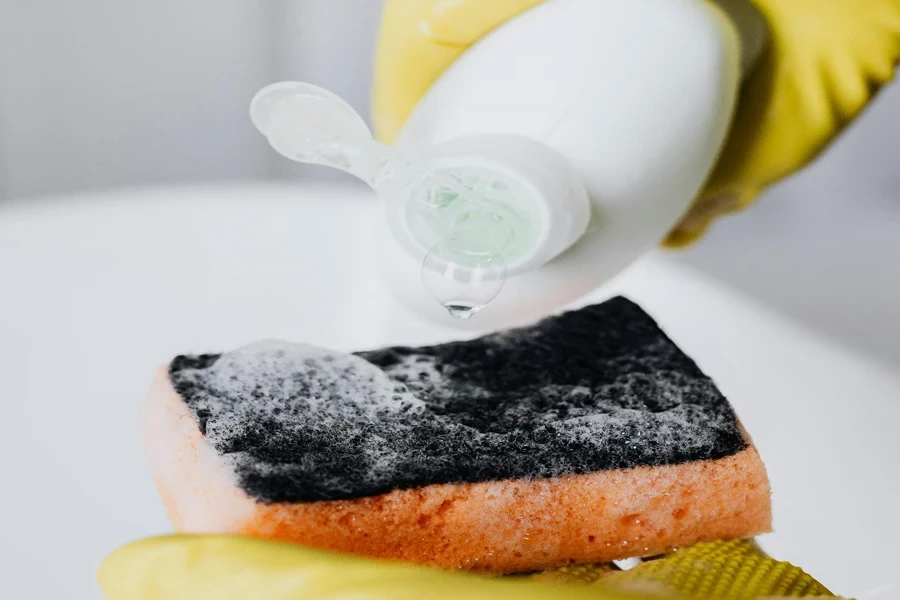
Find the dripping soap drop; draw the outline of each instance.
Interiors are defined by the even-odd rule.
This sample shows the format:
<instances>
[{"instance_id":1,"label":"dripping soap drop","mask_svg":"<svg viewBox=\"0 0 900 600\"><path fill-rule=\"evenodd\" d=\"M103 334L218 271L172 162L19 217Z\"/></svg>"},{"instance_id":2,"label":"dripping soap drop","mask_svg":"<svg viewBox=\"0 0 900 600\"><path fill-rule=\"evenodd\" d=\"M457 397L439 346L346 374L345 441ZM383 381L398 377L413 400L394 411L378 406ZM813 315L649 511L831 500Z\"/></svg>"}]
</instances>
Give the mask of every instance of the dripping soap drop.
<instances>
[{"instance_id":1,"label":"dripping soap drop","mask_svg":"<svg viewBox=\"0 0 900 600\"><path fill-rule=\"evenodd\" d=\"M457 248L454 238L449 238L431 248L423 261L421 270L422 282L426 289L440 304L444 306L452 317L463 320L468 319L482 309L498 295L504 284L506 277L506 266L499 252L488 251L482 252L464 251Z\"/></svg>"}]
</instances>

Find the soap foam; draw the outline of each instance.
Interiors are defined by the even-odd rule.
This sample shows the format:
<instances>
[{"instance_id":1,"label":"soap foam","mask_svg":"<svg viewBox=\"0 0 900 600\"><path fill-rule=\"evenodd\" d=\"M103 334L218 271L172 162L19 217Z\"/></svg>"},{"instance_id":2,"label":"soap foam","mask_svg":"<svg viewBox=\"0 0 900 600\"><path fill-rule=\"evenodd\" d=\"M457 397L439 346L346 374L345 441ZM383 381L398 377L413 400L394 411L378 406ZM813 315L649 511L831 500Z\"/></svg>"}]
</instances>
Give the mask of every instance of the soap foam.
<instances>
[{"instance_id":1,"label":"soap foam","mask_svg":"<svg viewBox=\"0 0 900 600\"><path fill-rule=\"evenodd\" d=\"M393 348L351 355L300 344L273 341L257 343L226 354L201 357L178 357L171 366L171 379L196 418L210 446L230 459L244 490L262 502L305 501L359 497L428 484L542 477L718 458L735 453L746 446L730 406L711 381L658 328L644 312L625 299L616 300L550 319L534 326L472 340L422 348Z\"/></svg>"}]
</instances>

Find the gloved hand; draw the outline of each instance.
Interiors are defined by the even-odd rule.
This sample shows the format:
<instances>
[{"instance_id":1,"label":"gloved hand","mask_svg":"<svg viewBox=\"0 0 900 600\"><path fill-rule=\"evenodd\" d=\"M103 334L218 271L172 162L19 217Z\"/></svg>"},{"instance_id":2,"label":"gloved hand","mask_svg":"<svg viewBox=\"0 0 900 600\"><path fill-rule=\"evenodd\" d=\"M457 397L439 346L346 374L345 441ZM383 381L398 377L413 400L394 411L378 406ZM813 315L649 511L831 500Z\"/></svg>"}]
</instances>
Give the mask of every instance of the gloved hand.
<instances>
[{"instance_id":1,"label":"gloved hand","mask_svg":"<svg viewBox=\"0 0 900 600\"><path fill-rule=\"evenodd\" d=\"M744 83L731 130L716 167L690 210L664 241L668 247L686 246L700 237L717 217L748 207L766 187L808 165L862 111L880 87L892 78L896 63L900 60L900 0L752 0L769 23L769 45ZM471 45L499 25L543 1L532 0L387 0L380 38L374 95L374 115L377 133L385 142L392 142L412 109L442 72Z\"/></svg>"},{"instance_id":2,"label":"gloved hand","mask_svg":"<svg viewBox=\"0 0 900 600\"><path fill-rule=\"evenodd\" d=\"M108 600L551 600L655 600L659 599L716 600L792 597L834 597L826 588L796 567L767 557L750 541L736 541L699 544L626 571L616 571L609 565L569 567L534 575L495 577L443 572L430 568L315 551L295 545L234 536L168 536L141 541L116 550L100 567L99 580Z\"/></svg>"},{"instance_id":3,"label":"gloved hand","mask_svg":"<svg viewBox=\"0 0 900 600\"><path fill-rule=\"evenodd\" d=\"M445 600L590 600L618 600L624 596L614 593L597 594L587 587L568 588L546 583L495 579L444 572L422 567L320 552L294 545L239 537L215 536L172 536L145 540L122 548L110 555L100 568L99 580L108 600Z\"/></svg>"},{"instance_id":4,"label":"gloved hand","mask_svg":"<svg viewBox=\"0 0 900 600\"><path fill-rule=\"evenodd\" d=\"M611 567L575 567L529 576L494 579L324 553L290 545L229 536L171 536L140 541L114 552L102 565L98 578L109 600L309 600L453 599L532 600L561 598L607 600L671 597L676 591L688 598L823 597L832 595L798 568L769 559L747 542L701 544L628 571L609 573ZM753 0L769 22L770 45L744 84L731 131L719 161L693 207L665 242L673 247L696 240L716 217L748 206L765 187L809 164L863 109L882 85L890 80L900 55L900 0ZM494 28L543 0L387 0L381 34L375 90L375 127L380 138L391 143L413 107L442 72L472 44Z\"/></svg>"}]
</instances>

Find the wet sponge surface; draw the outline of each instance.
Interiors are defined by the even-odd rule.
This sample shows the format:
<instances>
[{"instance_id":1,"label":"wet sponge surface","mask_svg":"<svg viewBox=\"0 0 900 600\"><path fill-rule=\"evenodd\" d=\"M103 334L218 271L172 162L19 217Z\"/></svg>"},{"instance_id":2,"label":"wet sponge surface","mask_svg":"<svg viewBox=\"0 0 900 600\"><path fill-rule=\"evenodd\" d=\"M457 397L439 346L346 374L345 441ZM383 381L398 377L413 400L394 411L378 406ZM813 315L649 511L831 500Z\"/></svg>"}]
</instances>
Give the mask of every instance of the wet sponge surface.
<instances>
[{"instance_id":1,"label":"wet sponge surface","mask_svg":"<svg viewBox=\"0 0 900 600\"><path fill-rule=\"evenodd\" d=\"M435 484L542 478L644 466L657 466L723 458L748 448L732 409L713 382L662 331L640 307L622 297L547 319L533 326L503 332L472 340L419 348L397 347L349 355L295 343L261 342L224 354L175 357L170 366L170 380L195 418L210 447L231 462L241 488L260 503L351 499Z\"/></svg>"}]
</instances>

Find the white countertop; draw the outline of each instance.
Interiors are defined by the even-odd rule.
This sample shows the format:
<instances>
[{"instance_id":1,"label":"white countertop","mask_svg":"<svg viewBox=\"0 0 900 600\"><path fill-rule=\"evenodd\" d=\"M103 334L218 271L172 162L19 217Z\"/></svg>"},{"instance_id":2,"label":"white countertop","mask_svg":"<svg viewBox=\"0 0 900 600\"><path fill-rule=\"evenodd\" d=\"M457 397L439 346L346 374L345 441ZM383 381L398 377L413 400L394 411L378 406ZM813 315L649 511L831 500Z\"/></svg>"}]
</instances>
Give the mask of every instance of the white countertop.
<instances>
[{"instance_id":1,"label":"white countertop","mask_svg":"<svg viewBox=\"0 0 900 600\"><path fill-rule=\"evenodd\" d=\"M15 598L100 598L92 577L102 556L124 541L170 531L137 442L137 410L155 366L182 352L225 349L260 338L277 337L344 349L442 340L454 334L414 322L390 307L369 266L370 222L377 217L372 200L339 188L262 187L190 188L114 193L0 207L0 362L4 386L2 468L6 479L0 504L9 518L0 546L4 574L0 581L0 596ZM900 372L817 335L665 257L649 257L597 295L597 300L619 289L644 306L730 397L759 448L772 479L776 532L762 539L774 556L800 564L836 591L867 599L900 595L900 576L894 567L900 522L895 508L900 491L900 434Z\"/></svg>"}]
</instances>

